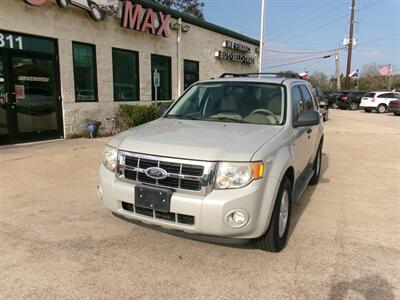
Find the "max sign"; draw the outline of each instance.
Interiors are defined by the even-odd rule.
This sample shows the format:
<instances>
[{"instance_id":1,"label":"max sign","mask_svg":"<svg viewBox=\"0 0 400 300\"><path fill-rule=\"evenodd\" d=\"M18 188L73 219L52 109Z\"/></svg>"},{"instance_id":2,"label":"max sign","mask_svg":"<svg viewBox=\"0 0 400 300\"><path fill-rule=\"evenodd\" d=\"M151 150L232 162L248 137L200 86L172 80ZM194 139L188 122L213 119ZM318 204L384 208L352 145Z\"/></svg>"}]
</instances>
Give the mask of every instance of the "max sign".
<instances>
[{"instance_id":1,"label":"max sign","mask_svg":"<svg viewBox=\"0 0 400 300\"><path fill-rule=\"evenodd\" d=\"M121 26L133 30L145 32L147 31L154 35L168 37L169 35L169 26L170 15L165 15L161 12L156 13L150 8L144 8L139 4L133 4L131 0L125 0L122 13Z\"/></svg>"}]
</instances>

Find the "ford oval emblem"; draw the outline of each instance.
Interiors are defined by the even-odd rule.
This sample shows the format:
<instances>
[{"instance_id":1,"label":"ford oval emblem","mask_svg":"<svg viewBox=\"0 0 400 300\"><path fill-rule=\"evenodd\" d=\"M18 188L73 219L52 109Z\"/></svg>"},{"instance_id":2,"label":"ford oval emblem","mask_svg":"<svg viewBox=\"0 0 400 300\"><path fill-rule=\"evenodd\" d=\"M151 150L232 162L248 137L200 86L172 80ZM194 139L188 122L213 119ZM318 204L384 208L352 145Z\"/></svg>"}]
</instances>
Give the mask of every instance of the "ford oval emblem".
<instances>
[{"instance_id":1,"label":"ford oval emblem","mask_svg":"<svg viewBox=\"0 0 400 300\"><path fill-rule=\"evenodd\" d=\"M168 174L166 170L156 167L149 167L144 171L147 176L153 179L156 179L161 180L167 178Z\"/></svg>"}]
</instances>

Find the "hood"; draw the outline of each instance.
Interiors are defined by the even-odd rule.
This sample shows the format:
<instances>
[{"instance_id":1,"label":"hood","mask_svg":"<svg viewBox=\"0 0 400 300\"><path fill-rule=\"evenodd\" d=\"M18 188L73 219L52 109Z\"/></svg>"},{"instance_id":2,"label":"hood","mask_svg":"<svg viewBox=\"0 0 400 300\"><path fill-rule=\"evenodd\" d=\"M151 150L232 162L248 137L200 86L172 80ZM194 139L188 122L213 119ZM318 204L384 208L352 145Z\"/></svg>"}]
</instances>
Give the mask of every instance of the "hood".
<instances>
[{"instance_id":1,"label":"hood","mask_svg":"<svg viewBox=\"0 0 400 300\"><path fill-rule=\"evenodd\" d=\"M112 139L108 144L116 147L122 150L146 154L187 159L214 161L250 161L255 152L281 130L282 126L276 126L221 122L200 121L192 120L181 120L162 118L126 131Z\"/></svg>"}]
</instances>

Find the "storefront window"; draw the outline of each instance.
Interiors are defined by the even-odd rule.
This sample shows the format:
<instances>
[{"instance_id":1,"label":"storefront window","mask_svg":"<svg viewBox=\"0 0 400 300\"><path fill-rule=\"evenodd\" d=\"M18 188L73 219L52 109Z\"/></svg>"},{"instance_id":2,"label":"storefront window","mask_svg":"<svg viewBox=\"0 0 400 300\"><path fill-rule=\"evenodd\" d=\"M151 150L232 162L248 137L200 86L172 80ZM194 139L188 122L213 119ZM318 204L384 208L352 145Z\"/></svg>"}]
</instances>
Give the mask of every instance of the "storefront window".
<instances>
[{"instance_id":1,"label":"storefront window","mask_svg":"<svg viewBox=\"0 0 400 300\"><path fill-rule=\"evenodd\" d=\"M79 43L73 42L73 59L74 67L75 89L75 93L76 101L97 101L97 88L95 48L93 45Z\"/></svg>"},{"instance_id":2,"label":"storefront window","mask_svg":"<svg viewBox=\"0 0 400 300\"><path fill-rule=\"evenodd\" d=\"M139 81L138 56L137 52L130 51L117 49L113 49L112 57L113 61L113 74L114 96L114 101L139 101Z\"/></svg>"},{"instance_id":3,"label":"storefront window","mask_svg":"<svg viewBox=\"0 0 400 300\"><path fill-rule=\"evenodd\" d=\"M190 60L184 60L184 89L186 90L189 86L198 81L199 81L199 62Z\"/></svg>"},{"instance_id":4,"label":"storefront window","mask_svg":"<svg viewBox=\"0 0 400 300\"><path fill-rule=\"evenodd\" d=\"M157 90L157 96L158 100L171 100L172 96L171 95L171 58L169 57L157 55L151 55L151 59L152 81L152 100L155 100L155 91L153 83L155 69L160 75L160 86Z\"/></svg>"}]
</instances>

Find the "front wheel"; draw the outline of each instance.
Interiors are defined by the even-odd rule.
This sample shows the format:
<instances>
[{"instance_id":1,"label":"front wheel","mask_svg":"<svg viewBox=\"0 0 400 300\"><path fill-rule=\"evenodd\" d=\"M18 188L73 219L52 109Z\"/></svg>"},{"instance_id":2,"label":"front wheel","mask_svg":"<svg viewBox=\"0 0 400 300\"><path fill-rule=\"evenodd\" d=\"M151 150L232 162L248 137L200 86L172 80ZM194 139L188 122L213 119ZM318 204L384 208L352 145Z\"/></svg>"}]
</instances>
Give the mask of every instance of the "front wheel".
<instances>
[{"instance_id":1,"label":"front wheel","mask_svg":"<svg viewBox=\"0 0 400 300\"><path fill-rule=\"evenodd\" d=\"M272 252L279 252L285 247L287 242L289 229L291 212L292 202L292 183L286 176L282 181L277 196L274 207L274 210L272 214L271 219L270 225L266 233L265 233L260 237L255 240L257 247L262 250Z\"/></svg>"},{"instance_id":2,"label":"front wheel","mask_svg":"<svg viewBox=\"0 0 400 300\"><path fill-rule=\"evenodd\" d=\"M90 3L89 8L90 8L89 13L89 14L95 21L99 22L105 19L106 15L106 13L102 10L100 9L98 5L94 3Z\"/></svg>"}]
</instances>

